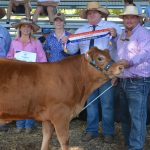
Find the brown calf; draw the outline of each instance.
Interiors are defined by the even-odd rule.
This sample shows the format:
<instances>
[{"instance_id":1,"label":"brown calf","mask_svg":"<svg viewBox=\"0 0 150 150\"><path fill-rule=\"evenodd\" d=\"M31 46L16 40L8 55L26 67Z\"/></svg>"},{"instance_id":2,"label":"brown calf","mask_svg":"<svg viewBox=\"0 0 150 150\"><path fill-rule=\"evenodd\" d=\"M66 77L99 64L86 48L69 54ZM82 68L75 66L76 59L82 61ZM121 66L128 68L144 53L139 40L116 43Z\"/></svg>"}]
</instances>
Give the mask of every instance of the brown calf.
<instances>
[{"instance_id":1,"label":"brown calf","mask_svg":"<svg viewBox=\"0 0 150 150\"><path fill-rule=\"evenodd\" d=\"M7 123L13 120L28 119L35 119L41 121L43 126L42 130L43 134L43 138L41 150L48 150L48 147L50 139L55 128L55 130L62 150L68 150L69 134L69 122L74 116L78 115L85 103L89 95L97 88L103 84L111 78L118 76L122 71L124 67L122 65L114 63L110 63L111 59L107 51L102 51L93 46L86 55L82 55L74 56L68 58L62 61L54 63L30 63L12 60L4 59L0 59L0 116L1 122Z\"/></svg>"}]
</instances>

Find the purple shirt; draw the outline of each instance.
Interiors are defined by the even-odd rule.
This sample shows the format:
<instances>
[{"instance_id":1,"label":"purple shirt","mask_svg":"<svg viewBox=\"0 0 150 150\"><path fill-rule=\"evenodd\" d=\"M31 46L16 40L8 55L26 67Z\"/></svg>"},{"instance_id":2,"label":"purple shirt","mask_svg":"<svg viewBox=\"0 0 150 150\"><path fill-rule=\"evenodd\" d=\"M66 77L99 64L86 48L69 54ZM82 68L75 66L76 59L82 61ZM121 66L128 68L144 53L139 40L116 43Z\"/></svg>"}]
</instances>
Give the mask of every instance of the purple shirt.
<instances>
[{"instance_id":1,"label":"purple shirt","mask_svg":"<svg viewBox=\"0 0 150 150\"><path fill-rule=\"evenodd\" d=\"M125 39L125 30L118 39L117 44L117 54L119 59L123 59L128 60L131 65L132 66L124 70L124 72L121 76L122 78L133 77L150 77L150 31L143 27L138 24L132 31L132 35L129 38L129 40L123 40L121 39Z\"/></svg>"},{"instance_id":2,"label":"purple shirt","mask_svg":"<svg viewBox=\"0 0 150 150\"><path fill-rule=\"evenodd\" d=\"M18 38L14 39L11 43L11 45L9 51L7 55L7 58L12 58L10 59L14 58L15 53L18 51L25 51L32 52L37 54L36 61L37 62L45 62L47 61L45 53L42 47L42 45L39 40L35 39L33 39L33 38L26 43L24 45L21 41L20 38Z\"/></svg>"}]
</instances>

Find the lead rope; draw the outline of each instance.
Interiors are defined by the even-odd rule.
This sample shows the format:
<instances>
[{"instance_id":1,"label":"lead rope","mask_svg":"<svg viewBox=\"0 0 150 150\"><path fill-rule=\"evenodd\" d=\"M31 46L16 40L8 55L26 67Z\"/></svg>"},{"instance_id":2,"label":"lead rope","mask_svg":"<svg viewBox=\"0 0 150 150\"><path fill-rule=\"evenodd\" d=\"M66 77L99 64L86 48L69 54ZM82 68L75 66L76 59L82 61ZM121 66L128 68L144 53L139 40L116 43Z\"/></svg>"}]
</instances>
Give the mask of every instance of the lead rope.
<instances>
[{"instance_id":1,"label":"lead rope","mask_svg":"<svg viewBox=\"0 0 150 150\"><path fill-rule=\"evenodd\" d=\"M112 85L110 86L99 95L97 97L84 107L83 108L81 111L81 112L87 108L89 106L100 97L106 92L114 86Z\"/></svg>"}]
</instances>

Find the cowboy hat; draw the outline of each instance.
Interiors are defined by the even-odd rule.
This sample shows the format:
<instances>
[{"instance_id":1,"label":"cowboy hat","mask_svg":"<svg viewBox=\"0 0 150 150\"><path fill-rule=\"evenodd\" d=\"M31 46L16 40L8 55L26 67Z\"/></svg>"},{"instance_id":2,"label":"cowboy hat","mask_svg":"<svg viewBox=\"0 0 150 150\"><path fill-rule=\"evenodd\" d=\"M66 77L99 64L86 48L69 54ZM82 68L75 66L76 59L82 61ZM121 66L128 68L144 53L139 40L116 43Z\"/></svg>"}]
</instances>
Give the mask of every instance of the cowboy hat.
<instances>
[{"instance_id":1,"label":"cowboy hat","mask_svg":"<svg viewBox=\"0 0 150 150\"><path fill-rule=\"evenodd\" d=\"M0 19L4 17L6 14L5 9L1 8L0 9Z\"/></svg>"},{"instance_id":2,"label":"cowboy hat","mask_svg":"<svg viewBox=\"0 0 150 150\"><path fill-rule=\"evenodd\" d=\"M146 17L144 15L140 14L139 13L137 7L132 5L129 5L125 7L123 13L122 13L118 16L121 18L123 18L123 16L132 15L140 17Z\"/></svg>"},{"instance_id":3,"label":"cowboy hat","mask_svg":"<svg viewBox=\"0 0 150 150\"><path fill-rule=\"evenodd\" d=\"M95 10L99 11L102 15L103 18L107 17L109 15L109 11L105 8L101 6L99 2L88 2L87 4L87 8L86 9L81 11L80 13L80 17L84 19L87 19L87 12L90 10Z\"/></svg>"},{"instance_id":4,"label":"cowboy hat","mask_svg":"<svg viewBox=\"0 0 150 150\"><path fill-rule=\"evenodd\" d=\"M34 32L38 31L40 28L39 26L34 23L31 19L25 18L23 18L17 23L10 24L13 25L11 26L17 29L18 28L20 28L20 26L26 24L31 26Z\"/></svg>"}]
</instances>

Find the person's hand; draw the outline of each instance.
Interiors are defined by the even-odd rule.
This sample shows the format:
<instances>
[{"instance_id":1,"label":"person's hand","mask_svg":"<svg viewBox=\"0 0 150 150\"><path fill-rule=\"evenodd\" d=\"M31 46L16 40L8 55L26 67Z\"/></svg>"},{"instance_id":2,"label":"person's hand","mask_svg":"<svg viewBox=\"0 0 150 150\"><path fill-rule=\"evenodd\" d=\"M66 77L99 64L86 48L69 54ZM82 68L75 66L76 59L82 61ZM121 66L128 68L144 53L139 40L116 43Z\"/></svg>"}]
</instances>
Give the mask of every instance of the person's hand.
<instances>
[{"instance_id":1,"label":"person's hand","mask_svg":"<svg viewBox=\"0 0 150 150\"><path fill-rule=\"evenodd\" d=\"M110 28L110 34L112 37L116 37L117 36L117 32L115 28Z\"/></svg>"},{"instance_id":2,"label":"person's hand","mask_svg":"<svg viewBox=\"0 0 150 150\"><path fill-rule=\"evenodd\" d=\"M117 79L116 77L112 79L111 82L112 85L115 86L118 84L118 77Z\"/></svg>"},{"instance_id":3,"label":"person's hand","mask_svg":"<svg viewBox=\"0 0 150 150\"><path fill-rule=\"evenodd\" d=\"M68 36L63 36L61 40L63 44L66 44L68 40Z\"/></svg>"},{"instance_id":4,"label":"person's hand","mask_svg":"<svg viewBox=\"0 0 150 150\"><path fill-rule=\"evenodd\" d=\"M46 51L46 57L49 58L51 56L50 51Z\"/></svg>"},{"instance_id":5,"label":"person's hand","mask_svg":"<svg viewBox=\"0 0 150 150\"><path fill-rule=\"evenodd\" d=\"M116 62L119 63L119 64L124 66L125 68L129 68L130 65L128 61L124 59L122 59Z\"/></svg>"}]
</instances>

